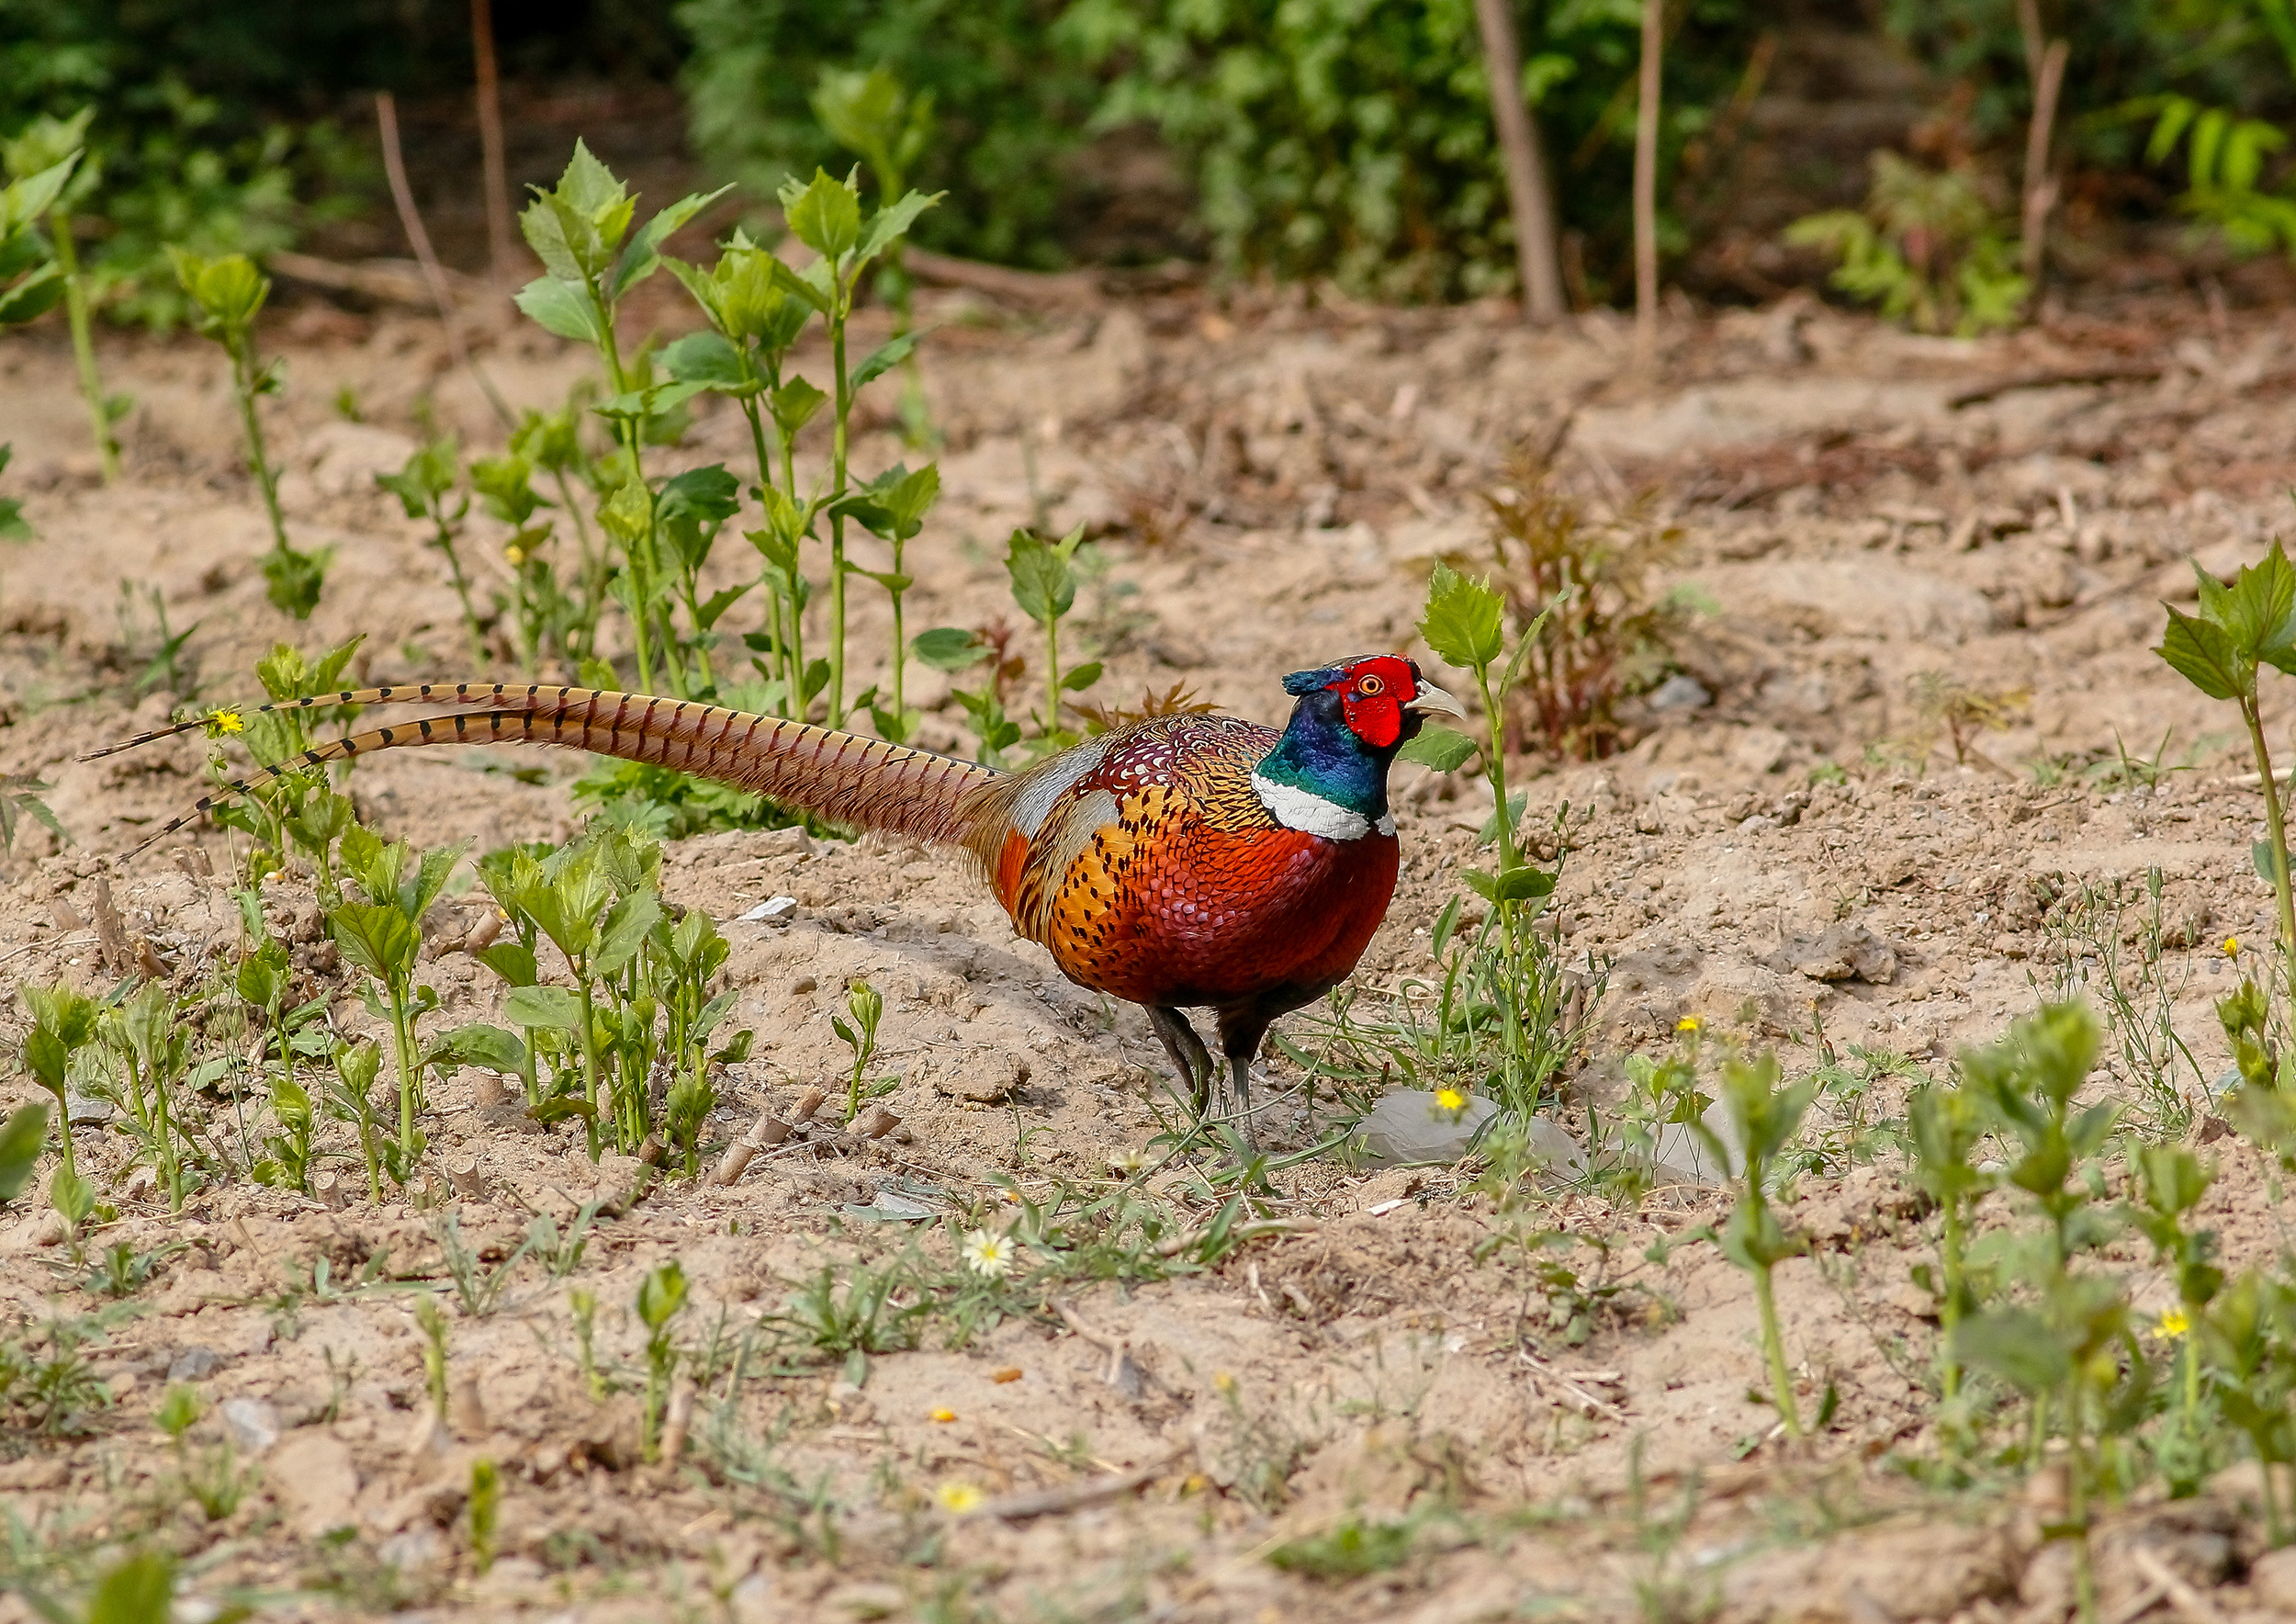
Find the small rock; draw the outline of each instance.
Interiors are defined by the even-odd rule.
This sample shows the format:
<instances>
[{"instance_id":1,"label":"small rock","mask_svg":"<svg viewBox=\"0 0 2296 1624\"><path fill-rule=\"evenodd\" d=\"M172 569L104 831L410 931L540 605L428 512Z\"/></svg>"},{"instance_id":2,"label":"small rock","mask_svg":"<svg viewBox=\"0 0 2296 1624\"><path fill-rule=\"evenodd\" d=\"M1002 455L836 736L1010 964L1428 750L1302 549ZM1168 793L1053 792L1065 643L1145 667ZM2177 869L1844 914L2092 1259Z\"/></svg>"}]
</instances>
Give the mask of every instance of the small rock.
<instances>
[{"instance_id":1,"label":"small rock","mask_svg":"<svg viewBox=\"0 0 2296 1624\"><path fill-rule=\"evenodd\" d=\"M2296 1615L2296 1548L2284 1548L2266 1553L2251 1564L2248 1582L2254 1597L2268 1613L2283 1616Z\"/></svg>"},{"instance_id":2,"label":"small rock","mask_svg":"<svg viewBox=\"0 0 2296 1624\"><path fill-rule=\"evenodd\" d=\"M360 1485L349 1447L327 1432L316 1427L297 1430L280 1442L266 1463L265 1479L289 1528L305 1539L316 1539L355 1521L354 1504Z\"/></svg>"},{"instance_id":3,"label":"small rock","mask_svg":"<svg viewBox=\"0 0 2296 1624\"><path fill-rule=\"evenodd\" d=\"M742 921L783 925L791 921L798 906L796 898L786 895L779 895L767 899L736 917Z\"/></svg>"},{"instance_id":4,"label":"small rock","mask_svg":"<svg viewBox=\"0 0 2296 1624\"><path fill-rule=\"evenodd\" d=\"M445 1543L438 1528L422 1524L384 1539L377 1550L380 1562L402 1573L416 1573L433 1565L445 1556Z\"/></svg>"},{"instance_id":5,"label":"small rock","mask_svg":"<svg viewBox=\"0 0 2296 1624\"><path fill-rule=\"evenodd\" d=\"M1723 1154L1719 1164L1705 1138L1683 1123L1668 1123L1660 1132L1651 1156L1652 1172L1662 1181L1670 1179L1695 1186L1716 1186L1735 1176L1743 1163L1743 1149L1724 1103L1717 1100L1702 1117L1702 1125L1719 1141Z\"/></svg>"},{"instance_id":6,"label":"small rock","mask_svg":"<svg viewBox=\"0 0 2296 1624\"><path fill-rule=\"evenodd\" d=\"M936 1092L946 1097L986 1105L1006 1101L1028 1081L1031 1074L1030 1063L1023 1056L997 1050L963 1051L950 1056L933 1071L932 1081Z\"/></svg>"},{"instance_id":7,"label":"small rock","mask_svg":"<svg viewBox=\"0 0 2296 1624\"><path fill-rule=\"evenodd\" d=\"M1435 1093L1426 1090L1397 1090L1387 1095L1357 1123L1352 1140L1365 1164L1377 1167L1455 1162L1467 1154L1499 1114L1496 1103L1472 1096L1456 1114L1437 1105Z\"/></svg>"},{"instance_id":8,"label":"small rock","mask_svg":"<svg viewBox=\"0 0 2296 1624\"><path fill-rule=\"evenodd\" d=\"M1888 942L1854 919L1832 925L1813 941L1789 944L1771 959L1771 968L1793 971L1814 980L1831 983L1855 979L1875 986L1889 985L1897 972L1897 956Z\"/></svg>"},{"instance_id":9,"label":"small rock","mask_svg":"<svg viewBox=\"0 0 2296 1624\"><path fill-rule=\"evenodd\" d=\"M110 1122L116 1114L116 1107L109 1100L67 1091L66 1104L69 1120L72 1126L98 1125Z\"/></svg>"},{"instance_id":10,"label":"small rock","mask_svg":"<svg viewBox=\"0 0 2296 1624\"><path fill-rule=\"evenodd\" d=\"M202 1346L193 1346L181 1350L170 1363L166 1378L172 1382L203 1381L223 1363L223 1356L215 1349Z\"/></svg>"},{"instance_id":11,"label":"small rock","mask_svg":"<svg viewBox=\"0 0 2296 1624\"><path fill-rule=\"evenodd\" d=\"M1647 703L1651 710L1661 714L1694 711L1708 707L1713 702L1713 694L1688 672L1676 672L1648 695Z\"/></svg>"},{"instance_id":12,"label":"small rock","mask_svg":"<svg viewBox=\"0 0 2296 1624\"><path fill-rule=\"evenodd\" d=\"M244 1397L237 1397L226 1401L220 1407L220 1415L226 1430L236 1446L246 1454L258 1455L265 1453L279 1440L280 1422L275 1408L264 1401Z\"/></svg>"}]
</instances>

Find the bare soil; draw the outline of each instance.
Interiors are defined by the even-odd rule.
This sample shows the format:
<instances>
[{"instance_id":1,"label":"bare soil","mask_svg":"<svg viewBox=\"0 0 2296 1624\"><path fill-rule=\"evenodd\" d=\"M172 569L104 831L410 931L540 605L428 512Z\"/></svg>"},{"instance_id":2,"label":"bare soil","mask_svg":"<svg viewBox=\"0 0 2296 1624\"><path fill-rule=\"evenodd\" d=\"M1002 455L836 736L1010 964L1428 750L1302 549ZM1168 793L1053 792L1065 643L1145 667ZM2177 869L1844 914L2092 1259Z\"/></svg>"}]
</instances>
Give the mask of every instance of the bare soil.
<instances>
[{"instance_id":1,"label":"bare soil","mask_svg":"<svg viewBox=\"0 0 2296 1624\"><path fill-rule=\"evenodd\" d=\"M157 1517L198 1597L255 1592L267 1617L404 1606L467 1618L2061 1618L2071 1593L2047 1489L1926 1490L1897 1463L1930 1457L1926 1303L1907 1273L1933 1246L1894 1160L1802 1180L1789 1215L1814 1241L1779 1287L1805 1415L1834 1390L1830 1424L1800 1450L1774 1437L1746 1280L1690 1233L1720 1212L1710 1191L1671 1188L1628 1210L1563 1189L1504 1213L1454 1169L1358 1171L1327 1158L1278 1173L1268 1212L1292 1221L1203 1274L1091 1288L974 1338L870 1358L753 1367L726 1414L800 1498L694 1446L670 1468L636 1461L637 1280L674 1256L694 1284L680 1339L737 1338L809 1277L951 1242L850 1212L905 1179L960 1212L1109 1173L1153 1134L1162 1056L1141 1016L1068 986L954 865L919 851L773 834L703 836L668 851L666 895L728 921L739 1021L760 1037L710 1130L722 1142L842 1066L829 1022L857 976L882 988L895 1134L764 1156L731 1188L668 1179L598 1228L570 1281L523 1264L498 1313L453 1320L454 1415L431 1423L411 1290L445 1287L436 1211L214 1187L170 1218L99 1128L82 1129L85 1162L121 1214L96 1243L177 1247L92 1353L112 1397L83 1437L0 1439L0 1501L68 1573ZM2223 939L2270 940L2269 895L2249 863L2261 810L2226 723L2147 649L2200 560L2226 574L2284 523L2296 416L2296 321L2165 298L1984 343L1915 339L1803 301L1673 323L1656 376L1636 376L1625 329L1604 315L1534 333L1496 307L1410 313L1286 298L1077 299L1031 311L936 294L928 371L946 495L912 559L911 627L1012 618L999 555L1012 525L1094 526L1105 567L1084 593L1085 630L1117 699L1182 683L1226 709L1275 719L1284 671L1409 640L1431 558L1489 556L1482 501L1517 444L1566 432L1559 475L1598 514L1648 488L1684 544L1670 577L1705 604L1676 659L1710 703L1629 708L1632 747L1600 763L1529 763L1535 810L1566 815L1559 927L1609 976L1562 1120L1615 1094L1624 1054L1665 1046L1685 1016L1809 1066L1820 1043L1900 1054L1931 1073L2070 981L2163 986L2190 1056L2174 1079L2203 1137L2224 1052L2209 1001L2234 984ZM97 883L170 976L194 983L239 942L222 836L119 856L199 793L197 745L76 765L74 752L164 718L170 696L130 697L154 637L141 589L158 589L208 701L249 697L251 662L279 637L314 648L363 632L362 681L469 677L444 567L371 478L410 453L420 405L482 448L500 432L428 320L304 306L269 330L290 368L267 413L297 544L334 549L325 600L308 626L273 613L253 564L268 537L240 458L219 357L198 343L107 342L107 383L135 394L124 480L99 485L62 348L18 340L0 358L0 434L39 539L0 554L0 772L41 776L73 845L28 826L0 879L0 981L112 986L95 932ZM490 1104L468 1072L434 1091L429 1133L465 1187L429 1191L495 1257L545 1213L628 1192L639 1169ZM579 762L435 751L363 761L347 787L376 828L432 844L565 838ZM2163 1561L2224 1618L2280 1614L2247 1478L2232 1472L2198 1499L2114 1507L2101 1539L2106 1614L2130 1618ZM1483 784L1398 771L1406 878L1356 980L1373 1000L1429 964L1427 931L1491 805ZM174 1503L152 1407L172 1380L195 1385L263 1476L222 1521ZM93 1311L46 1212L0 1214L0 1328ZM1358 1578L1311 1578L1266 1561L1285 1542L1401 1514L1420 1517L1407 1560ZM2209 1211L2235 1265L2279 1243L2266 1170L2225 1138ZM584 359L527 329L479 346L511 400L555 405ZM307 881L264 888L344 1031L378 1030L328 953ZM478 903L441 915L425 974L456 1023L495 1006L494 978L455 949ZM1916 698L1925 671L2019 700L1963 756ZM567 1286L598 1294L600 1352L621 1389L598 1402L578 1376ZM471 1562L466 1496L478 1458L504 1483L492 1571ZM1260 1130L1279 1149L1314 1138L1279 1059ZM667 465L742 457L739 419L706 413ZM966 744L942 677L914 672L935 747ZM2065 903L2119 885L2132 910L2082 936ZM2158 872L2166 951L2145 965L2134 927ZM864 591L853 630L866 682L888 626ZM2162 753L2158 782L2093 781L2091 764ZM2096 1083L2164 1116L2118 1058ZM913 457L875 420L857 466ZM960 1484L1010 1516L953 1515L940 1494ZM2133 1249L2148 1312L2174 1296ZM776 923L737 918L776 894L798 904Z\"/></svg>"}]
</instances>

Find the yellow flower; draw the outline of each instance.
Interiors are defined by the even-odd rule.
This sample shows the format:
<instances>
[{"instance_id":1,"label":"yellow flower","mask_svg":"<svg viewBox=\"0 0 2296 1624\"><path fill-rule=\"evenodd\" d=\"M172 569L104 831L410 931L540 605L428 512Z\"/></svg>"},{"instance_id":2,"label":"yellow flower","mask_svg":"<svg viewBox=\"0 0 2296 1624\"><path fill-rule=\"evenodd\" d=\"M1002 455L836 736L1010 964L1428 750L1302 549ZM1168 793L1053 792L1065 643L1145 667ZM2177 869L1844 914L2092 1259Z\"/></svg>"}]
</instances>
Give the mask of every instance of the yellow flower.
<instances>
[{"instance_id":1,"label":"yellow flower","mask_svg":"<svg viewBox=\"0 0 2296 1624\"><path fill-rule=\"evenodd\" d=\"M929 1414L929 1418L933 1422L939 1424L953 1423L957 1418L956 1412L946 1407L935 1407Z\"/></svg>"},{"instance_id":2,"label":"yellow flower","mask_svg":"<svg viewBox=\"0 0 2296 1624\"><path fill-rule=\"evenodd\" d=\"M1229 1372L1218 1372L1214 1378L1214 1386L1222 1395L1231 1395L1235 1392L1237 1384L1235 1377Z\"/></svg>"},{"instance_id":3,"label":"yellow flower","mask_svg":"<svg viewBox=\"0 0 2296 1624\"><path fill-rule=\"evenodd\" d=\"M514 568L523 565L528 556L525 549L514 543L505 545L504 551L505 559Z\"/></svg>"},{"instance_id":4,"label":"yellow flower","mask_svg":"<svg viewBox=\"0 0 2296 1624\"><path fill-rule=\"evenodd\" d=\"M1455 1117L1464 1110L1467 1104L1467 1097L1459 1090L1446 1087L1436 1091L1434 1101L1438 1109Z\"/></svg>"},{"instance_id":5,"label":"yellow flower","mask_svg":"<svg viewBox=\"0 0 2296 1624\"><path fill-rule=\"evenodd\" d=\"M2189 1334L2190 1327L2189 1318L2181 1308L2173 1308L2160 1315L2154 1327L2155 1334L2164 1339L2170 1340L2181 1339Z\"/></svg>"},{"instance_id":6,"label":"yellow flower","mask_svg":"<svg viewBox=\"0 0 2296 1624\"><path fill-rule=\"evenodd\" d=\"M960 1514L973 1510L984 1503L985 1496L981 1489L973 1483L960 1481L953 1481L941 1484L936 1491L936 1497L941 1506L948 1511Z\"/></svg>"},{"instance_id":7,"label":"yellow flower","mask_svg":"<svg viewBox=\"0 0 2296 1624\"><path fill-rule=\"evenodd\" d=\"M2222 943L2222 951L2228 957L2236 957L2239 951L2239 942L2236 936L2228 935Z\"/></svg>"},{"instance_id":8,"label":"yellow flower","mask_svg":"<svg viewBox=\"0 0 2296 1624\"><path fill-rule=\"evenodd\" d=\"M210 713L205 723L208 737L216 738L228 734L234 735L242 733L244 727L243 718L238 711L219 708Z\"/></svg>"},{"instance_id":9,"label":"yellow flower","mask_svg":"<svg viewBox=\"0 0 2296 1624\"><path fill-rule=\"evenodd\" d=\"M1683 1017L1678 1022L1676 1030L1680 1032L1694 1034L1703 1030L1703 1017L1694 1014Z\"/></svg>"},{"instance_id":10,"label":"yellow flower","mask_svg":"<svg viewBox=\"0 0 2296 1624\"><path fill-rule=\"evenodd\" d=\"M983 1229L968 1232L961 1248L966 1264L974 1272L990 1279L1001 1278L1010 1272L1014 1259L1014 1246L1009 1235Z\"/></svg>"}]
</instances>

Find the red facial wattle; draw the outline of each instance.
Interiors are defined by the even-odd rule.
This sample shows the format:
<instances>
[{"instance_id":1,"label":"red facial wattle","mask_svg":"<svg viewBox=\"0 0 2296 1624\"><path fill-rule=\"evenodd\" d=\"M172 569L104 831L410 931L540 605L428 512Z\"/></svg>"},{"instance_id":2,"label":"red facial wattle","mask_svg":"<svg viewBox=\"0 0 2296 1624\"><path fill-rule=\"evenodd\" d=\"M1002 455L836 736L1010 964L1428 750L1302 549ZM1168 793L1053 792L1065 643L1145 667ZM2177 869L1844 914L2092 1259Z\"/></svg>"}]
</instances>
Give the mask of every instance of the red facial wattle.
<instances>
[{"instance_id":1,"label":"red facial wattle","mask_svg":"<svg viewBox=\"0 0 2296 1624\"><path fill-rule=\"evenodd\" d=\"M1418 677L1409 661L1396 657L1383 656L1366 660L1350 669L1343 680L1329 685L1341 694L1344 717L1350 730L1372 749L1384 750L1396 745L1404 729L1403 707L1418 692Z\"/></svg>"}]
</instances>

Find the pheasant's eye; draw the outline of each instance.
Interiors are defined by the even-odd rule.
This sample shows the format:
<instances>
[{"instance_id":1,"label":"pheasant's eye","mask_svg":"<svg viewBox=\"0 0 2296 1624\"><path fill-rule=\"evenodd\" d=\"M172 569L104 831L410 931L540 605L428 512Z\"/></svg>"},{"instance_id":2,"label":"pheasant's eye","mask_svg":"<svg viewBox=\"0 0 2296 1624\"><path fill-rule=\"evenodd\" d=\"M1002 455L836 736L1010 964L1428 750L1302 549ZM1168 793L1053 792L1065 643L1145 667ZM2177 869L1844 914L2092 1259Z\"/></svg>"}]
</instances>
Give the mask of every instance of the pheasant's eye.
<instances>
[{"instance_id":1,"label":"pheasant's eye","mask_svg":"<svg viewBox=\"0 0 2296 1624\"><path fill-rule=\"evenodd\" d=\"M1383 692L1386 685L1382 678L1376 675L1367 675L1358 680L1357 692L1364 696L1374 696Z\"/></svg>"}]
</instances>

